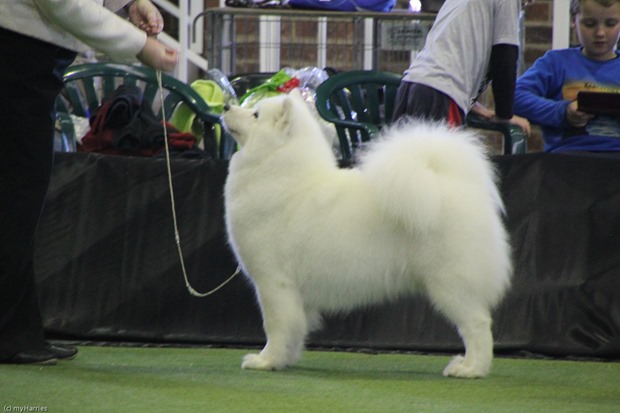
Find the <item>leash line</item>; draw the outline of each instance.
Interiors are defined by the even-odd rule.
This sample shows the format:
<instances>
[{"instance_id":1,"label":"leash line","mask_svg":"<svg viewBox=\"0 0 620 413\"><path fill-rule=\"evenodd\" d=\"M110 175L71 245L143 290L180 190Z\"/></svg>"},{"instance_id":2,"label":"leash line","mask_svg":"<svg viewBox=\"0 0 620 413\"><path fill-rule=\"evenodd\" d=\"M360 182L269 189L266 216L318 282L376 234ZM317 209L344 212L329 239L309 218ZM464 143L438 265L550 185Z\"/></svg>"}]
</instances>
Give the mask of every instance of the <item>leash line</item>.
<instances>
[{"instance_id":1,"label":"leash line","mask_svg":"<svg viewBox=\"0 0 620 413\"><path fill-rule=\"evenodd\" d=\"M164 142L166 157L166 161L168 181L172 215L173 220L174 234L178 254L186 287L191 295L196 297L203 298L216 292L227 284L241 272L240 266L237 266L236 270L229 278L213 289L203 293L199 292L192 287L189 281L184 261L177 221L176 207L173 186L168 138L164 100L162 80L162 72L156 69L156 75L158 84L161 106L162 120L164 135Z\"/></svg>"}]
</instances>

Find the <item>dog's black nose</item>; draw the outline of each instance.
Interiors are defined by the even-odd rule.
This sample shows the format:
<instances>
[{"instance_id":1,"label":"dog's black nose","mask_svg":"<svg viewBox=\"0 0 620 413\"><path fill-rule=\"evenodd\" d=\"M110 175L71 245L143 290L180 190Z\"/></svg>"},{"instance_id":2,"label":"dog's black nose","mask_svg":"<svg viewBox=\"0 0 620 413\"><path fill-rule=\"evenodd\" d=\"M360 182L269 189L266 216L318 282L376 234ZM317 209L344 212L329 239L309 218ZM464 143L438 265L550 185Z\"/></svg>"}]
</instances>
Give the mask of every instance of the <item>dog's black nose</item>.
<instances>
[{"instance_id":1,"label":"dog's black nose","mask_svg":"<svg viewBox=\"0 0 620 413\"><path fill-rule=\"evenodd\" d=\"M230 109L230 105L226 104L225 104L223 108L225 110L223 111L228 111Z\"/></svg>"}]
</instances>

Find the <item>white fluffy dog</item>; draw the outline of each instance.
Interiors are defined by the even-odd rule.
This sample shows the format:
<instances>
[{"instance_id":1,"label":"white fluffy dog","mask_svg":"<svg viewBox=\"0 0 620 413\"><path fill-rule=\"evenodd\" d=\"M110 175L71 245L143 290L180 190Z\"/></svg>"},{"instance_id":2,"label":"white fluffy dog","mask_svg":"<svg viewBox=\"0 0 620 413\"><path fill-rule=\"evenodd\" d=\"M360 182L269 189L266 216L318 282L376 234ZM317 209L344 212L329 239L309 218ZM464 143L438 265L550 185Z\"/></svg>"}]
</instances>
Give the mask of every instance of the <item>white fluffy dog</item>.
<instances>
[{"instance_id":1,"label":"white fluffy dog","mask_svg":"<svg viewBox=\"0 0 620 413\"><path fill-rule=\"evenodd\" d=\"M230 243L245 272L253 282L261 308L267 342L260 354L249 354L244 359L242 368L276 370L295 364L299 359L308 333L321 325L321 313L336 313L422 291L439 311L456 326L465 344L465 356L456 356L444 370L446 376L473 378L488 375L492 361L493 347L490 312L503 296L510 283L511 267L510 251L502 221L503 206L495 184L495 173L482 148L472 133L429 124L411 124L391 129L362 155L355 169L340 169L329 144L311 110L297 93L265 99L254 109L230 107L224 115L224 123L241 148L231 159L225 190L226 224Z\"/></svg>"}]
</instances>

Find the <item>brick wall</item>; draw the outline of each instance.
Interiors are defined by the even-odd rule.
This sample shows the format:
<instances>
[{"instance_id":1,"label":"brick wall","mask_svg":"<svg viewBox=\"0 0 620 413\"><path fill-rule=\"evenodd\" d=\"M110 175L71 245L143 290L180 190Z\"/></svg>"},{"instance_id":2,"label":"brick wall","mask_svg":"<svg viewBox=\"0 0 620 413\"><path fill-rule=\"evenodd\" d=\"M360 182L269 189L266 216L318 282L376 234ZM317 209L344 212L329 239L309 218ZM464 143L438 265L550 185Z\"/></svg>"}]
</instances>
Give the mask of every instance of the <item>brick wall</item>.
<instances>
[{"instance_id":1,"label":"brick wall","mask_svg":"<svg viewBox=\"0 0 620 413\"><path fill-rule=\"evenodd\" d=\"M551 49L552 41L553 0L538 0L526 7L525 12L525 41L524 56L525 66L529 67L534 61L548 50Z\"/></svg>"}]
</instances>

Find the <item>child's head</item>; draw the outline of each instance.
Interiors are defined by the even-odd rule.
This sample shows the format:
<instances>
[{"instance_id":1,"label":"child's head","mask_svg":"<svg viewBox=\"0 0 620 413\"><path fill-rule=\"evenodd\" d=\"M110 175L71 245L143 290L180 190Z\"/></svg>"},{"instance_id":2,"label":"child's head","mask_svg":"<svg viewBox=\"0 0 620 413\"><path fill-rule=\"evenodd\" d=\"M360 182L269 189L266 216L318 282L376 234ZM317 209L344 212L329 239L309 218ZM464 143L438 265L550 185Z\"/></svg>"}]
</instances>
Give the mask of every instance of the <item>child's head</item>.
<instances>
[{"instance_id":1,"label":"child's head","mask_svg":"<svg viewBox=\"0 0 620 413\"><path fill-rule=\"evenodd\" d=\"M603 7L610 7L616 4L620 3L620 0L571 0L570 7L570 14L573 19L581 10L583 4L588 3L594 3L598 4Z\"/></svg>"},{"instance_id":2,"label":"child's head","mask_svg":"<svg viewBox=\"0 0 620 413\"><path fill-rule=\"evenodd\" d=\"M607 60L617 57L615 52L620 34L620 0L571 0L570 10L572 23L576 31L579 40L583 48L582 50L585 56L595 60Z\"/></svg>"}]
</instances>

